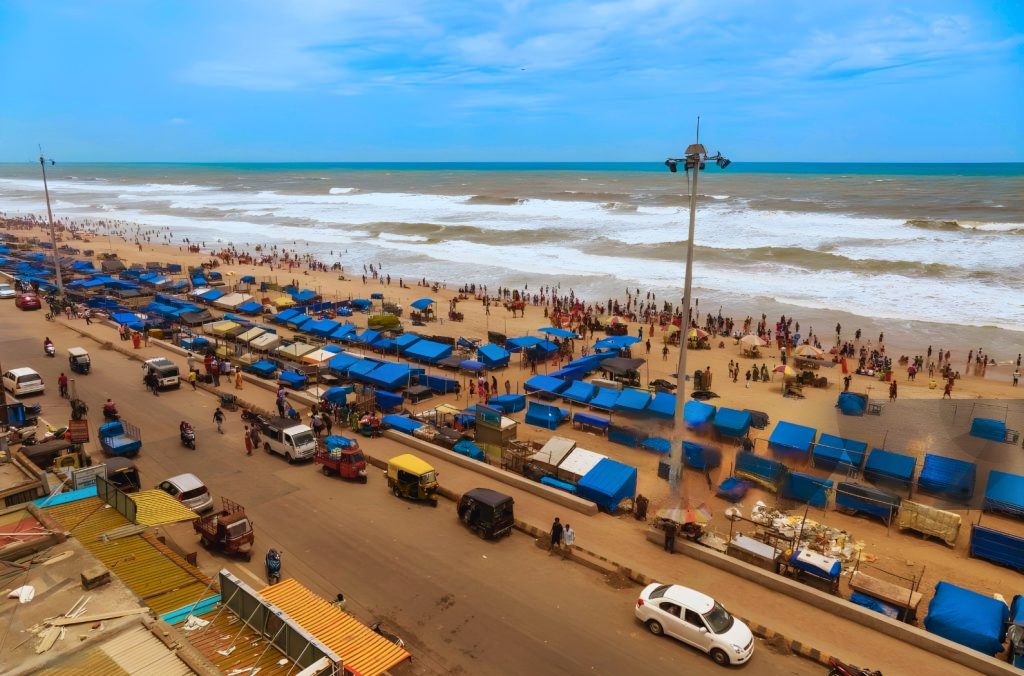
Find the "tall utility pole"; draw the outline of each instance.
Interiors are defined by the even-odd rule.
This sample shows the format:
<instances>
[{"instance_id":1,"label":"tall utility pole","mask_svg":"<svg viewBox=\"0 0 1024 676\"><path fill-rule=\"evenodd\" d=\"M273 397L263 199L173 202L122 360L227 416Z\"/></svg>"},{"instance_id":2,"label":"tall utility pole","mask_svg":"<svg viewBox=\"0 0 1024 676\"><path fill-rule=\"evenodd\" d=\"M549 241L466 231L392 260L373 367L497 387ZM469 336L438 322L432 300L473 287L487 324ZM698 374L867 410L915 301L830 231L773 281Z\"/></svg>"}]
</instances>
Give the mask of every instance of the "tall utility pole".
<instances>
[{"instance_id":1,"label":"tall utility pole","mask_svg":"<svg viewBox=\"0 0 1024 676\"><path fill-rule=\"evenodd\" d=\"M697 122L696 142L688 146L683 158L669 158L665 163L671 172L675 173L679 163L683 163L685 172L689 178L689 171L693 171L689 194L689 225L680 329L680 349L677 367L677 386L673 429L670 448L670 469L669 480L671 493L669 498L677 500L681 497L681 482L683 463L682 445L684 432L684 416L687 364L688 333L690 328L690 312L696 211L699 171L704 169L706 160L714 161L722 170L732 162L718 154L709 157L704 146L699 143L699 116Z\"/></svg>"},{"instance_id":2,"label":"tall utility pole","mask_svg":"<svg viewBox=\"0 0 1024 676\"><path fill-rule=\"evenodd\" d=\"M56 163L52 160L47 160L44 156L40 145L40 154L39 161L41 166L48 217L49 232L53 249L53 257L58 298L63 302L64 296L64 292L61 267L57 241L50 200L46 172L46 162L49 161L52 165Z\"/></svg>"}]
</instances>

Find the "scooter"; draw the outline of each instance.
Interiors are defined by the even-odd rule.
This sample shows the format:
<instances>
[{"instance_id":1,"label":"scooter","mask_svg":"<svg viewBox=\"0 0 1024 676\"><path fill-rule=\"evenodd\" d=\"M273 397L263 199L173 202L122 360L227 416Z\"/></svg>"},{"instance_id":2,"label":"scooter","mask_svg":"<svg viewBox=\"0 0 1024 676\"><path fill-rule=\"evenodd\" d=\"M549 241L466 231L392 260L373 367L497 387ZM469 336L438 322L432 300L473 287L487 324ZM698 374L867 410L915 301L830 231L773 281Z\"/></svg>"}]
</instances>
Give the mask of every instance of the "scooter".
<instances>
[{"instance_id":1,"label":"scooter","mask_svg":"<svg viewBox=\"0 0 1024 676\"><path fill-rule=\"evenodd\" d=\"M180 431L180 439L182 444L191 450L195 450L196 446L196 434L193 428L190 427Z\"/></svg>"},{"instance_id":2,"label":"scooter","mask_svg":"<svg viewBox=\"0 0 1024 676\"><path fill-rule=\"evenodd\" d=\"M104 407L103 412L104 419L107 421L118 421L120 418L119 414L116 408L112 408Z\"/></svg>"},{"instance_id":3,"label":"scooter","mask_svg":"<svg viewBox=\"0 0 1024 676\"><path fill-rule=\"evenodd\" d=\"M831 668L828 676L882 676L882 672L877 670L873 670L862 668L852 664L847 664L834 657L829 657L829 664Z\"/></svg>"},{"instance_id":4,"label":"scooter","mask_svg":"<svg viewBox=\"0 0 1024 676\"><path fill-rule=\"evenodd\" d=\"M44 345L44 349L46 356L53 358L55 355L55 347L53 343L48 343Z\"/></svg>"},{"instance_id":5,"label":"scooter","mask_svg":"<svg viewBox=\"0 0 1024 676\"><path fill-rule=\"evenodd\" d=\"M403 640L396 635L381 628L381 623L379 621L370 626L371 630L398 646L404 648L405 644Z\"/></svg>"},{"instance_id":6,"label":"scooter","mask_svg":"<svg viewBox=\"0 0 1024 676\"><path fill-rule=\"evenodd\" d=\"M265 562L266 572L268 580L268 584L273 585L280 581L280 575L282 563L280 553L275 549L270 549L266 556Z\"/></svg>"}]
</instances>

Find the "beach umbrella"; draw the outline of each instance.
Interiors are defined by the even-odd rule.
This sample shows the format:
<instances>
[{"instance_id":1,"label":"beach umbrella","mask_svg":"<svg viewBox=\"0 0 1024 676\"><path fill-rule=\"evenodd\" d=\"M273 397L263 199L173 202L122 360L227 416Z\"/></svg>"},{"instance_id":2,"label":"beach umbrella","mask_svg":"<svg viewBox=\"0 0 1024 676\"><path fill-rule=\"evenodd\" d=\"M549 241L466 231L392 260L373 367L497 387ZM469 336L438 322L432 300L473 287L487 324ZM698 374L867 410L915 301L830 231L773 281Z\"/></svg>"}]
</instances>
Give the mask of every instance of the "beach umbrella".
<instances>
[{"instance_id":1,"label":"beach umbrella","mask_svg":"<svg viewBox=\"0 0 1024 676\"><path fill-rule=\"evenodd\" d=\"M662 508L658 512L656 517L681 524L697 523L703 525L709 523L712 517L711 510L703 502L695 508L683 507L676 507Z\"/></svg>"},{"instance_id":2,"label":"beach umbrella","mask_svg":"<svg viewBox=\"0 0 1024 676\"><path fill-rule=\"evenodd\" d=\"M691 328L687 333L687 339L704 338L708 336L708 333L698 328Z\"/></svg>"},{"instance_id":3,"label":"beach umbrella","mask_svg":"<svg viewBox=\"0 0 1024 676\"><path fill-rule=\"evenodd\" d=\"M425 311L430 305L434 304L435 300L428 298L422 298L414 301L409 305L416 310Z\"/></svg>"},{"instance_id":4,"label":"beach umbrella","mask_svg":"<svg viewBox=\"0 0 1024 676\"><path fill-rule=\"evenodd\" d=\"M822 359L825 355L824 351L813 345L807 344L803 344L798 346L793 350L793 354L799 356L817 359Z\"/></svg>"},{"instance_id":5,"label":"beach umbrella","mask_svg":"<svg viewBox=\"0 0 1024 676\"><path fill-rule=\"evenodd\" d=\"M790 366L786 365L780 365L773 369L773 373L781 373L786 378L794 378L798 375L797 371Z\"/></svg>"},{"instance_id":6,"label":"beach umbrella","mask_svg":"<svg viewBox=\"0 0 1024 676\"><path fill-rule=\"evenodd\" d=\"M536 330L539 332L561 338L578 338L579 336L575 333L566 329L555 327L543 327Z\"/></svg>"},{"instance_id":7,"label":"beach umbrella","mask_svg":"<svg viewBox=\"0 0 1024 676\"><path fill-rule=\"evenodd\" d=\"M740 339L740 343L747 346L751 346L762 347L766 346L766 341L759 336L752 334L747 334Z\"/></svg>"}]
</instances>

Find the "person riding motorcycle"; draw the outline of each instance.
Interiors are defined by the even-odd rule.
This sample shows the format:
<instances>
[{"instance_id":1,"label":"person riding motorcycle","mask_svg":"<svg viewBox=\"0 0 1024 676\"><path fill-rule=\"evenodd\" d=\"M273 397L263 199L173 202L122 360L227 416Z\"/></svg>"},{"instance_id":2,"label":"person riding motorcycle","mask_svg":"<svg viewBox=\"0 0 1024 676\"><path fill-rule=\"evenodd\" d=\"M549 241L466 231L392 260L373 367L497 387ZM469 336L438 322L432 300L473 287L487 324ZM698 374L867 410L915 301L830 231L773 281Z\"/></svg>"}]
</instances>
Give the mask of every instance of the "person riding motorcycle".
<instances>
[{"instance_id":1,"label":"person riding motorcycle","mask_svg":"<svg viewBox=\"0 0 1024 676\"><path fill-rule=\"evenodd\" d=\"M51 355L55 352L55 348L53 342L47 336L44 340L44 351L47 355Z\"/></svg>"},{"instance_id":2,"label":"person riding motorcycle","mask_svg":"<svg viewBox=\"0 0 1024 676\"><path fill-rule=\"evenodd\" d=\"M179 431L182 436L189 432L194 431L192 426L189 422L182 420L179 426Z\"/></svg>"},{"instance_id":3,"label":"person riding motorcycle","mask_svg":"<svg viewBox=\"0 0 1024 676\"><path fill-rule=\"evenodd\" d=\"M109 397L103 406L103 413L105 417L116 418L118 415L118 413L116 405Z\"/></svg>"}]
</instances>

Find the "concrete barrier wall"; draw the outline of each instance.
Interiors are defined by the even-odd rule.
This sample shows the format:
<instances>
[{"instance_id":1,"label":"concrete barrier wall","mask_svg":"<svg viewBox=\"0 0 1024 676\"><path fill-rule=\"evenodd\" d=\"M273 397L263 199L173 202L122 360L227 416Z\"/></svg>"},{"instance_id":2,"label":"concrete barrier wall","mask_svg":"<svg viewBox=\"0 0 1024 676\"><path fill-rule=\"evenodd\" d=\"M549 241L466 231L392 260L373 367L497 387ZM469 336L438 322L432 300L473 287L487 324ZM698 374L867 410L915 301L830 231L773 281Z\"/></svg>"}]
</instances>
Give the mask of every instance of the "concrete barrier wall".
<instances>
[{"instance_id":1,"label":"concrete barrier wall","mask_svg":"<svg viewBox=\"0 0 1024 676\"><path fill-rule=\"evenodd\" d=\"M577 497L562 491L545 486L519 475L475 460L404 433L393 430L386 430L383 435L395 441L471 470L514 487L531 493L565 507L589 516L598 513L598 508L594 503Z\"/></svg>"},{"instance_id":2,"label":"concrete barrier wall","mask_svg":"<svg viewBox=\"0 0 1024 676\"><path fill-rule=\"evenodd\" d=\"M678 538L675 544L676 551L701 561L718 569L754 582L765 588L788 595L837 616L857 623L888 635L984 674L1012 676L1020 676L1021 672L1005 662L970 649L914 626L894 620L874 611L869 610L840 597L825 593L786 577L772 573L716 551ZM661 545L664 541L663 533L652 529L647 532L648 541ZM703 590L713 596L715 590Z\"/></svg>"}]
</instances>

